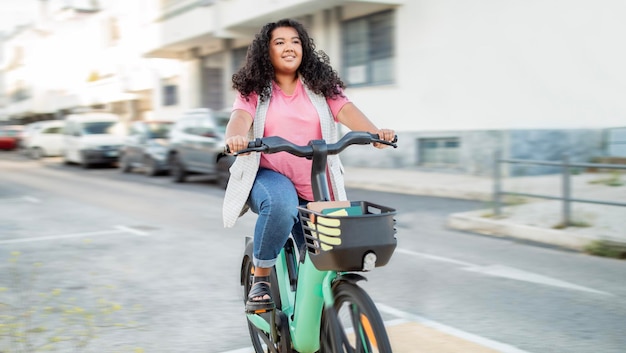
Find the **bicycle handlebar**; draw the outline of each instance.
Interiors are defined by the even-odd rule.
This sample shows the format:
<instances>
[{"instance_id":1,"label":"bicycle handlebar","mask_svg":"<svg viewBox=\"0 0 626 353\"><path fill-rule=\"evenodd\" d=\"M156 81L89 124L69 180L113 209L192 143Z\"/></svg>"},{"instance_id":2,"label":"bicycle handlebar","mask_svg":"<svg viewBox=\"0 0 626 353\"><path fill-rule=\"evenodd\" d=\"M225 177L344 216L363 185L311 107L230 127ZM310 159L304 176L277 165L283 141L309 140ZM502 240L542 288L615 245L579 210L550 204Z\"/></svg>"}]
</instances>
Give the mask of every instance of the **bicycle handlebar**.
<instances>
[{"instance_id":1,"label":"bicycle handlebar","mask_svg":"<svg viewBox=\"0 0 626 353\"><path fill-rule=\"evenodd\" d=\"M247 148L234 153L235 156L251 152L273 153L282 152L286 152L299 157L311 158L314 154L313 141L304 146L295 144L281 137L275 136L259 138L249 142ZM381 140L378 134L359 131L350 131L335 143L326 144L327 155L334 155L339 153L349 146L357 144L364 145L374 143L380 143L397 148L397 134L392 142ZM226 144L224 152L230 154L230 149Z\"/></svg>"}]
</instances>

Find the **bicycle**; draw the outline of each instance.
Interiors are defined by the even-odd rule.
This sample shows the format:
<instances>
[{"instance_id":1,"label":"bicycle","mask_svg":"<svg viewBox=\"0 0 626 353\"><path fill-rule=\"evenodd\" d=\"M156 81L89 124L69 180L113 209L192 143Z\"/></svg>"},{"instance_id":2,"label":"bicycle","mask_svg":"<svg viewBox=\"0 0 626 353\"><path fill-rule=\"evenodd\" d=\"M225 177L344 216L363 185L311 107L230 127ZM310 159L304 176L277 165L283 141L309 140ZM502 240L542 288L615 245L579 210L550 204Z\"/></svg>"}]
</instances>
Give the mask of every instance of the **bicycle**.
<instances>
[{"instance_id":1,"label":"bicycle","mask_svg":"<svg viewBox=\"0 0 626 353\"><path fill-rule=\"evenodd\" d=\"M326 177L326 167L327 155L338 154L350 145L359 144L363 145L377 142L396 147L397 138L392 142L380 140L378 135L365 132L349 132L336 143L328 144L323 140L313 140L306 146L299 146L279 137L258 138L249 142L248 147L235 155L253 152L271 153L287 152L299 157L312 159L311 177L315 202L298 208L305 237L305 249L299 250L291 236L284 246L270 275L271 291L275 305L274 309L247 314L248 327L255 352L306 353L352 352L359 353L391 353L391 346L381 316L369 295L356 283L367 278L355 272L368 271L387 264L396 247L395 209L365 201L339 202L340 207L312 210L311 205L338 205L330 201L329 186ZM246 236L241 270L244 304L252 282L254 267L252 261L252 236Z\"/></svg>"}]
</instances>

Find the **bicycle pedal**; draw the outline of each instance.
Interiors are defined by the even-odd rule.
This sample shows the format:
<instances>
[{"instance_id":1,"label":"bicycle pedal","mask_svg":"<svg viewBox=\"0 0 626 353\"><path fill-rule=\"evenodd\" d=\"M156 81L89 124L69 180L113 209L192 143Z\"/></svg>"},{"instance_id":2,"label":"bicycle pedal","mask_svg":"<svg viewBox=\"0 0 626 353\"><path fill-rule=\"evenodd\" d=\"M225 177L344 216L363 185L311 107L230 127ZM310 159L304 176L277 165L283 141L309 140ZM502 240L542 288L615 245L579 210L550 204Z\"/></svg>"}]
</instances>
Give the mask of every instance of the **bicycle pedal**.
<instances>
[{"instance_id":1,"label":"bicycle pedal","mask_svg":"<svg viewBox=\"0 0 626 353\"><path fill-rule=\"evenodd\" d=\"M277 309L274 307L270 307L272 308L263 308L247 310L246 311L247 314L261 314L271 312Z\"/></svg>"},{"instance_id":2,"label":"bicycle pedal","mask_svg":"<svg viewBox=\"0 0 626 353\"><path fill-rule=\"evenodd\" d=\"M259 307L255 308L250 308L246 307L245 310L247 314L261 314L269 312L276 310L274 303L271 303L271 305L265 305L263 306L259 305Z\"/></svg>"}]
</instances>

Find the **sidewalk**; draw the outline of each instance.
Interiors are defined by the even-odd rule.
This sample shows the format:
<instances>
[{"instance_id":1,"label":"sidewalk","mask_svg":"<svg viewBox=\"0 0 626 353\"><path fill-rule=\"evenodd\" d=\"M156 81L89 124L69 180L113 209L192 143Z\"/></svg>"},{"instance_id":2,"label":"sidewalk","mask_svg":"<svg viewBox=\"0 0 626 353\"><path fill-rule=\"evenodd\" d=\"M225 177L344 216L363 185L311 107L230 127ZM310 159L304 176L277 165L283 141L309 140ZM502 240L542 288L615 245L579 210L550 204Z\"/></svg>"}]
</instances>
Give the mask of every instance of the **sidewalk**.
<instances>
[{"instance_id":1,"label":"sidewalk","mask_svg":"<svg viewBox=\"0 0 626 353\"><path fill-rule=\"evenodd\" d=\"M407 194L485 201L484 209L468 212L449 214L447 225L451 228L496 236L514 237L563 247L580 251L594 241L599 240L626 244L626 207L601 205L575 202L571 204L572 214L571 221L578 226L558 229L562 221L563 202L558 200L534 199L515 197L515 205L502 207L502 215L494 218L492 201L493 189L493 182L492 178L467 175L423 172L407 169L378 169L347 167L345 175L347 187L362 188ZM619 186L609 186L600 181L610 178L609 174L590 173L572 176L571 183L572 197L592 200L626 202L626 185ZM561 174L550 175L509 178L503 179L502 190L561 197ZM622 182L626 184L626 177L622 175Z\"/></svg>"}]
</instances>

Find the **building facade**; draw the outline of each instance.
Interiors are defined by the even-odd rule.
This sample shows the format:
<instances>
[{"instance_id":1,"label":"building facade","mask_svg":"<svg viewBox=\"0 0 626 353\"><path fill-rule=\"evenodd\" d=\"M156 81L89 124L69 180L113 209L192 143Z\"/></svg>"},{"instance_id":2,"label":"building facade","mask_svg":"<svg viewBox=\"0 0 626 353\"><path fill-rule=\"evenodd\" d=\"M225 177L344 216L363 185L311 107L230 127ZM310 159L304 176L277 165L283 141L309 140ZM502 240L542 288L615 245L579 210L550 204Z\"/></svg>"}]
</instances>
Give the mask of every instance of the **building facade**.
<instances>
[{"instance_id":1,"label":"building facade","mask_svg":"<svg viewBox=\"0 0 626 353\"><path fill-rule=\"evenodd\" d=\"M626 48L619 45L621 33L626 33L626 25L619 14L626 12L626 3L618 0L604 0L602 4L579 0L527 1L379 0L138 0L133 2L115 1L88 18L102 32L96 37L118 36L113 44L93 50L98 57L83 57L88 63L101 63L85 75L93 79L82 92L91 90L111 108L130 112L129 119L163 118L176 119L185 109L207 107L216 110L229 109L236 95L231 86L231 77L244 61L247 48L255 34L265 23L287 17L298 19L307 27L319 50L323 50L348 87L346 93L377 125L396 129L401 147L374 154L366 153L359 147L345 151L344 163L348 165L422 169L484 175L492 173L494 153L499 150L505 158L557 160L566 152L573 161L587 161L595 157L624 152L622 148L613 148L616 134L626 125L626 65ZM511 168L504 172L512 175L547 172ZM81 105L92 103L83 94Z\"/></svg>"}]
</instances>

